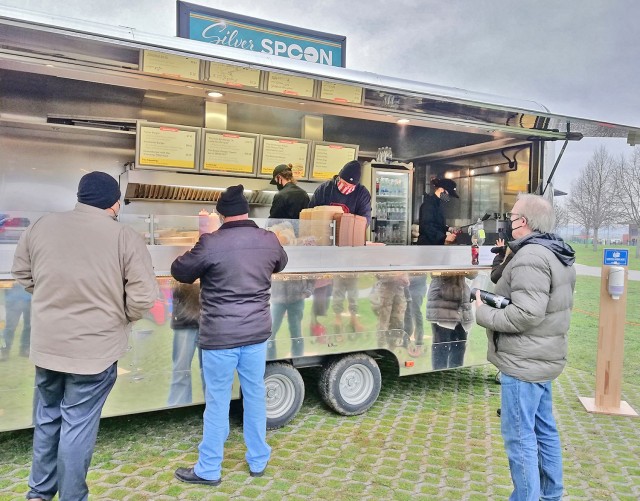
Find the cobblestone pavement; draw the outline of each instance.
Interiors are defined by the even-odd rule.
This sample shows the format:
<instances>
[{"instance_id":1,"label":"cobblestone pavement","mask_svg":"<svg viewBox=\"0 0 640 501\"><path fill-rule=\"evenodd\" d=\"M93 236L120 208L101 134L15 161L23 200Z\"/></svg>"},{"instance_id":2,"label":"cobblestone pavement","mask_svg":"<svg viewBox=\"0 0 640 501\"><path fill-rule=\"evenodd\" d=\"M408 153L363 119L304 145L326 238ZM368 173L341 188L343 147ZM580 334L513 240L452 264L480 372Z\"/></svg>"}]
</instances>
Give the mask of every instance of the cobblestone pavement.
<instances>
[{"instance_id":1,"label":"cobblestone pavement","mask_svg":"<svg viewBox=\"0 0 640 501\"><path fill-rule=\"evenodd\" d=\"M398 378L394 366L383 365L383 388L379 400L367 414L343 418L324 407L314 387L318 374L315 370L302 371L308 390L301 413L288 427L267 434L274 453L264 478L250 478L245 464L239 411L232 412L232 427L225 454L222 485L215 488L182 484L173 478L175 467L191 465L196 460L201 428L202 406L104 420L89 475L91 499L108 500L234 499L295 500L317 499L346 500L376 499L387 500L468 500L507 499L511 489L508 466L502 444L496 410L499 405L499 387L494 381L495 370L490 366ZM640 500L640 419L587 414L578 400L578 396L593 396L594 376L568 367L554 386L555 408L563 440L566 499L603 500ZM0 500L23 499L30 460L31 431L0 433ZM640 385L625 385L623 398L637 408L640 403Z\"/></svg>"}]
</instances>

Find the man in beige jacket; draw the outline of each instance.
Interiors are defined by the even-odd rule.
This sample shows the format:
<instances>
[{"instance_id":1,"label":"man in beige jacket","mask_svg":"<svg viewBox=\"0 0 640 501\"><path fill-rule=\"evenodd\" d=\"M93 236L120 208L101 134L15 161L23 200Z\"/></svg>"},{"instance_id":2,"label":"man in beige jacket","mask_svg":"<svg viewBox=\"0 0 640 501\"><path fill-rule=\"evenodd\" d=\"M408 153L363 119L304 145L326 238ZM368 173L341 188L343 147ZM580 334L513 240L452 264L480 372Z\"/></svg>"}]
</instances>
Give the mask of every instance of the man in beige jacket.
<instances>
[{"instance_id":1,"label":"man in beige jacket","mask_svg":"<svg viewBox=\"0 0 640 501\"><path fill-rule=\"evenodd\" d=\"M88 500L86 477L95 444L102 407L115 382L117 361L127 350L129 324L141 318L153 305L158 293L150 256L143 240L134 230L116 221L120 206L120 191L116 180L104 172L92 172L82 177L78 189L78 203L73 211L45 215L26 230L18 243L12 269L13 277L32 295L32 326L30 359L36 366L36 407L34 416L33 462L29 480L28 499L50 500L58 491L60 500Z\"/></svg>"}]
</instances>

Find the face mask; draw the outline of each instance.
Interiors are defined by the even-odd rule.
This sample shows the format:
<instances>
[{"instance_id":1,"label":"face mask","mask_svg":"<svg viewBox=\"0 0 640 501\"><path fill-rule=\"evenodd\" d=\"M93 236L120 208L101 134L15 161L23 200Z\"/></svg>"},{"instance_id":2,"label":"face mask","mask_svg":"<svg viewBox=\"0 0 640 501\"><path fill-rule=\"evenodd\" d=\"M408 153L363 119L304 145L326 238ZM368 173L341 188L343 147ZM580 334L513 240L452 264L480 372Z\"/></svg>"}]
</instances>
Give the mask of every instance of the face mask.
<instances>
[{"instance_id":1,"label":"face mask","mask_svg":"<svg viewBox=\"0 0 640 501\"><path fill-rule=\"evenodd\" d=\"M439 197L441 201L446 203L450 201L450 196L448 192L446 191L442 191Z\"/></svg>"},{"instance_id":2,"label":"face mask","mask_svg":"<svg viewBox=\"0 0 640 501\"><path fill-rule=\"evenodd\" d=\"M507 241L510 241L514 240L513 234L513 230L516 230L526 225L524 224L519 225L521 226L513 227L511 219L507 219L506 224L505 232Z\"/></svg>"},{"instance_id":3,"label":"face mask","mask_svg":"<svg viewBox=\"0 0 640 501\"><path fill-rule=\"evenodd\" d=\"M350 194L355 190L356 186L352 184L348 183L344 181L340 178L338 178L337 185L338 190L344 195L348 195Z\"/></svg>"},{"instance_id":4,"label":"face mask","mask_svg":"<svg viewBox=\"0 0 640 501\"><path fill-rule=\"evenodd\" d=\"M276 186L277 186L278 191L282 190L285 186L285 185L278 182Z\"/></svg>"}]
</instances>

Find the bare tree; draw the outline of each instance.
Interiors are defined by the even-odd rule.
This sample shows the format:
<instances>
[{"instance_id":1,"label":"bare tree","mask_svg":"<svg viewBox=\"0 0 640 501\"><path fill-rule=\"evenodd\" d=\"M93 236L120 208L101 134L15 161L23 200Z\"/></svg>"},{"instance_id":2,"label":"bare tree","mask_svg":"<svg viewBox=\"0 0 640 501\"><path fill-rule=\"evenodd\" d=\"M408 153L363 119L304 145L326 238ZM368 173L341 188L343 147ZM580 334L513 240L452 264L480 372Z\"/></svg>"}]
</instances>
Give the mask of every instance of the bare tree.
<instances>
[{"instance_id":1,"label":"bare tree","mask_svg":"<svg viewBox=\"0 0 640 501\"><path fill-rule=\"evenodd\" d=\"M619 216L617 205L618 199L615 188L615 174L617 167L613 159L604 146L600 146L593 154L587 165L581 172L579 178L572 183L571 194L569 198L569 210L573 219L586 228L588 234L590 229L593 229L593 249L597 251L598 243L598 232L601 227L618 222Z\"/></svg>"},{"instance_id":2,"label":"bare tree","mask_svg":"<svg viewBox=\"0 0 640 501\"><path fill-rule=\"evenodd\" d=\"M619 210L623 220L627 223L636 225L640 228L640 147L636 146L628 159L622 157L617 165L615 178L616 190L619 197ZM636 241L636 257L640 259L640 242Z\"/></svg>"},{"instance_id":3,"label":"bare tree","mask_svg":"<svg viewBox=\"0 0 640 501\"><path fill-rule=\"evenodd\" d=\"M561 202L556 199L554 202L554 207L556 222L556 232L559 232L560 228L565 228L569 223L569 212L565 203Z\"/></svg>"}]
</instances>

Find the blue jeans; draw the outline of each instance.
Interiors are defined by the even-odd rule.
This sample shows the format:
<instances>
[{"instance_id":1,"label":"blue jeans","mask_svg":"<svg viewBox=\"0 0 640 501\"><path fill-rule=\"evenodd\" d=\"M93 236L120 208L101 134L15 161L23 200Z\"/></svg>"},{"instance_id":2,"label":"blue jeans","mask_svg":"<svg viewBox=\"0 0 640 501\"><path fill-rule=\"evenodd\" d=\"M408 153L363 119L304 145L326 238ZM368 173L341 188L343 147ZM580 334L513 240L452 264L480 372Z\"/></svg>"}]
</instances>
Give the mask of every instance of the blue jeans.
<instances>
[{"instance_id":1,"label":"blue jeans","mask_svg":"<svg viewBox=\"0 0 640 501\"><path fill-rule=\"evenodd\" d=\"M199 334L199 330L196 328L174 329L172 360L173 364L172 373L172 378L167 405L171 406L180 405L184 405L192 403L192 389L191 368L193 357L196 351ZM198 347L198 355L203 391L205 386L202 371L202 358L201 351Z\"/></svg>"},{"instance_id":2,"label":"blue jeans","mask_svg":"<svg viewBox=\"0 0 640 501\"><path fill-rule=\"evenodd\" d=\"M30 488L26 498L36 498L51 499L58 491L60 500L88 500L88 491L86 476L91 460L96 440L102 407L116 380L117 374L117 364L115 363L103 372L93 375L83 375L58 372L36 367L36 381L38 397L36 400L35 423L33 442L33 461L28 483Z\"/></svg>"},{"instance_id":3,"label":"blue jeans","mask_svg":"<svg viewBox=\"0 0 640 501\"><path fill-rule=\"evenodd\" d=\"M295 357L302 356L304 351L304 341L302 337L302 322L304 310L304 298L290 303L283 303L271 302L272 329L272 334L271 339L274 339L281 326L285 312L287 315L288 324L292 345L291 352L291 356ZM275 344L268 354L268 359L273 359L277 357Z\"/></svg>"},{"instance_id":4,"label":"blue jeans","mask_svg":"<svg viewBox=\"0 0 640 501\"><path fill-rule=\"evenodd\" d=\"M204 420L203 438L199 446L199 457L194 469L195 473L202 478L215 481L221 477L221 465L223 457L224 445L229 433L229 410L234 371L238 372L243 398L243 432L245 444L247 448L246 457L250 470L255 472L262 471L269 461L271 449L266 442L266 393L264 381L267 341L257 344L229 349L215 350L203 350L202 354L204 375L206 384L206 405L204 413Z\"/></svg>"},{"instance_id":5,"label":"blue jeans","mask_svg":"<svg viewBox=\"0 0 640 501\"><path fill-rule=\"evenodd\" d=\"M540 383L532 383L519 380L503 373L501 377L501 429L509 462L514 491L510 497L511 501L561 500L563 494L562 451L558 432L552 410L552 388L551 381Z\"/></svg>"}]
</instances>

